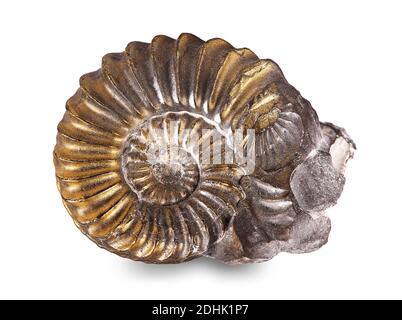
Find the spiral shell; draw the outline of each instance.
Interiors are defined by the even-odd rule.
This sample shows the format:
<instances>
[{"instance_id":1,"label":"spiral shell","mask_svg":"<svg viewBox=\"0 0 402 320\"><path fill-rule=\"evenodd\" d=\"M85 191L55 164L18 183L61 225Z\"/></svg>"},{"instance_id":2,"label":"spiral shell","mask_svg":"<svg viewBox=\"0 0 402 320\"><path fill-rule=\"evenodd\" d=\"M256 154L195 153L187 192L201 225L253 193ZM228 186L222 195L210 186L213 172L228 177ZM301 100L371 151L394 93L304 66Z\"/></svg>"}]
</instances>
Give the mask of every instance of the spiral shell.
<instances>
[{"instance_id":1,"label":"spiral shell","mask_svg":"<svg viewBox=\"0 0 402 320\"><path fill-rule=\"evenodd\" d=\"M190 141L191 136L183 133L206 129L216 129L221 135L222 145L231 149L230 131L239 128L256 130L256 161L265 171L276 170L292 162L298 149L309 139L311 146L317 143L320 133L313 128L320 126L315 116L303 117L303 104L297 91L287 83L279 67L272 60L260 60L250 49L236 49L222 39L213 39L205 42L190 34L183 34L176 40L163 36L156 36L151 43L131 42L124 52L107 54L103 57L101 69L81 77L79 90L67 101L65 114L58 127L57 143L54 152L57 182L65 206L79 229L98 245L124 257L154 263L169 263L185 261L203 254L223 237L238 209L238 204L246 197L238 181L245 175L244 167L237 164L203 164L197 155L203 139ZM169 151L175 150L175 159L167 161L166 154L160 152L151 163L151 148L164 145ZM171 133L167 139L166 131Z\"/></svg>"}]
</instances>

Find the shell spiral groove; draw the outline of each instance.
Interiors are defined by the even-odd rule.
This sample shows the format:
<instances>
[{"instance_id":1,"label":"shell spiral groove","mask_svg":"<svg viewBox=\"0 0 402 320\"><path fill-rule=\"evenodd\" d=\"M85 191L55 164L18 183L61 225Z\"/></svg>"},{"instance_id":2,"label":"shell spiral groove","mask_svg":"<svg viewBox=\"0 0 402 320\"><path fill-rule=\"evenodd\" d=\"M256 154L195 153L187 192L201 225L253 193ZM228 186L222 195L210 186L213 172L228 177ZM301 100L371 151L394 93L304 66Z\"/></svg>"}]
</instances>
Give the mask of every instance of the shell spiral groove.
<instances>
[{"instance_id":1,"label":"shell spiral groove","mask_svg":"<svg viewBox=\"0 0 402 320\"><path fill-rule=\"evenodd\" d=\"M198 157L201 140L190 141L190 136L183 133L209 128L222 131L222 145L230 148L227 132L240 128L254 128L256 132L256 160L265 171L276 170L293 161L295 152L308 138L313 146L319 138L319 133L308 129L319 123L315 117L302 116L305 108L298 92L288 84L278 66L272 60L260 60L250 49L236 49L222 39L213 39L205 42L190 34L183 34L176 40L163 36L156 36L151 43L131 42L123 53L112 53L104 56L101 69L81 77L79 90L67 101L65 114L58 127L57 143L54 152L57 182L65 206L79 229L98 245L124 257L154 263L171 263L189 260L202 254L223 237L245 194L240 185L240 180L245 173L241 166L234 164L203 164ZM160 152L151 162L152 148L159 144L166 147L166 153ZM174 141L167 140L163 132L173 132ZM176 158L167 160L167 154Z\"/></svg>"}]
</instances>

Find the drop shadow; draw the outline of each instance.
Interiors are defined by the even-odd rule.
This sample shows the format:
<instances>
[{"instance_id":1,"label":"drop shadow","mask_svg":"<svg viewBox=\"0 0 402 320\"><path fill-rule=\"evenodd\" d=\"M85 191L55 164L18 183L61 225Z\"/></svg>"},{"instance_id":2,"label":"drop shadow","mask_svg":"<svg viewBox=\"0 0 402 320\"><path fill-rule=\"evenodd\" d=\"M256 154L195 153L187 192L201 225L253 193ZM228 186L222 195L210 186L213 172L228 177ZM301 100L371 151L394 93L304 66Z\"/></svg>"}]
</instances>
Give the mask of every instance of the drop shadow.
<instances>
[{"instance_id":1,"label":"drop shadow","mask_svg":"<svg viewBox=\"0 0 402 320\"><path fill-rule=\"evenodd\" d=\"M197 276L198 274L203 273L204 274L208 272L221 277L230 278L235 277L250 278L258 277L262 272L266 274L270 267L270 263L255 263L236 265L228 265L213 259L204 257L201 257L188 262L177 264L148 264L140 262L134 262L130 260L120 261L120 268L126 273L132 276L139 276L156 280L160 278L166 279L166 277L173 278L186 276L187 277Z\"/></svg>"}]
</instances>

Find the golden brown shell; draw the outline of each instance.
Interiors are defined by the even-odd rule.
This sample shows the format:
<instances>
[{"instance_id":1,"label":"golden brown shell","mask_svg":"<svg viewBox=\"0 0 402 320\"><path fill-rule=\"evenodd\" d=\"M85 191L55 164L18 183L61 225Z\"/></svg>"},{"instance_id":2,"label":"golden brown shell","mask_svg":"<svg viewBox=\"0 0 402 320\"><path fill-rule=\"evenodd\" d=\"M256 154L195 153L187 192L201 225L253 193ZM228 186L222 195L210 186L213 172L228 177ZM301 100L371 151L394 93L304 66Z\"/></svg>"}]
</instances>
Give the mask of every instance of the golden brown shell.
<instances>
[{"instance_id":1,"label":"golden brown shell","mask_svg":"<svg viewBox=\"0 0 402 320\"><path fill-rule=\"evenodd\" d=\"M54 159L58 186L65 206L79 229L100 246L125 257L146 262L164 263L181 262L201 255L222 238L237 210L238 203L246 196L238 182L245 173L242 167L235 164L203 164L193 155L202 141L190 141L188 136L183 135L184 129L195 131L213 127L222 133L223 143L228 145L228 130L240 128L255 128L258 135L256 140L257 160L264 170L277 170L292 161L295 151L301 144L305 126L299 112L294 111L297 93L286 81L278 66L272 60L260 60L250 49L236 49L222 39L213 39L205 42L190 34L183 34L176 40L163 36L156 36L151 43L131 42L123 53L112 53L104 56L101 69L81 77L79 90L67 101L65 117L59 124ZM177 165L166 168L160 153L158 165L147 162L151 146L161 143L178 149ZM174 132L176 142L166 141L160 130Z\"/></svg>"}]
</instances>

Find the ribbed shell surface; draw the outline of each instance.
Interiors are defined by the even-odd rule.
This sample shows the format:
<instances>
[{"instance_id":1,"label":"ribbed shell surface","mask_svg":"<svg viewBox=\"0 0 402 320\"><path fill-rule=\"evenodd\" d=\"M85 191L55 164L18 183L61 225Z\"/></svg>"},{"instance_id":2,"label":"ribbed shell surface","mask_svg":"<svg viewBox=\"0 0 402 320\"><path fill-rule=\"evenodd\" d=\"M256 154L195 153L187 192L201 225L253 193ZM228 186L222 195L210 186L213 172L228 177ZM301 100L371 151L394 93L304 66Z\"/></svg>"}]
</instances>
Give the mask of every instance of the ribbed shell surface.
<instances>
[{"instance_id":1,"label":"ribbed shell surface","mask_svg":"<svg viewBox=\"0 0 402 320\"><path fill-rule=\"evenodd\" d=\"M101 69L81 77L79 90L67 101L65 114L58 127L57 143L54 152L57 182L65 206L79 229L100 246L125 257L152 263L173 263L192 259L207 251L211 245L222 238L244 195L238 182L245 172L240 166L233 164L203 164L194 159L194 151L200 141L189 143L182 130L217 129L225 140L229 131L239 128L255 128L257 133L256 146L257 159L265 170L275 170L291 160L294 151L302 142L304 123L287 98L288 92L293 90L287 83L279 67L272 60L260 60L250 49L236 49L222 39L213 39L205 42L190 34L182 34L177 40L164 36L156 36L151 43L135 42L129 43L124 52L107 54L103 57ZM153 168L145 160L149 147L166 139L154 130L171 130L176 138L176 146L180 149L183 168L178 174L180 183L174 179L160 182Z\"/></svg>"}]
</instances>

